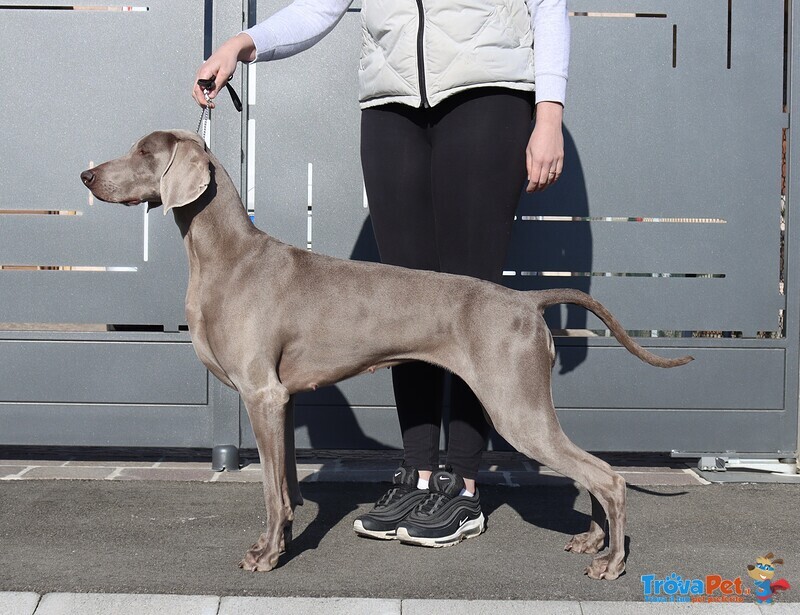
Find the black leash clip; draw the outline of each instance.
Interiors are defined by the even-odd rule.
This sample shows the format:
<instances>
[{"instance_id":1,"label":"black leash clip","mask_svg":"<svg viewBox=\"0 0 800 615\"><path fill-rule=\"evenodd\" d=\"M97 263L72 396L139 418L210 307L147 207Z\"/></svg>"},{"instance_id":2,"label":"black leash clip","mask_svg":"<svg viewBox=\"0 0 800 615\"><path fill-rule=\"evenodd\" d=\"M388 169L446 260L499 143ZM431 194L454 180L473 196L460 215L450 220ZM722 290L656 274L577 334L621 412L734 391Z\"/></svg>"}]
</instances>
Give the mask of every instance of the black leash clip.
<instances>
[{"instance_id":1,"label":"black leash clip","mask_svg":"<svg viewBox=\"0 0 800 615\"><path fill-rule=\"evenodd\" d=\"M228 80L225 85L230 95L235 108L238 112L242 112L242 102ZM204 93L214 90L215 85L215 78L212 78L206 79L198 79L197 83L200 88L204 90ZM210 100L206 96L207 101Z\"/></svg>"}]
</instances>

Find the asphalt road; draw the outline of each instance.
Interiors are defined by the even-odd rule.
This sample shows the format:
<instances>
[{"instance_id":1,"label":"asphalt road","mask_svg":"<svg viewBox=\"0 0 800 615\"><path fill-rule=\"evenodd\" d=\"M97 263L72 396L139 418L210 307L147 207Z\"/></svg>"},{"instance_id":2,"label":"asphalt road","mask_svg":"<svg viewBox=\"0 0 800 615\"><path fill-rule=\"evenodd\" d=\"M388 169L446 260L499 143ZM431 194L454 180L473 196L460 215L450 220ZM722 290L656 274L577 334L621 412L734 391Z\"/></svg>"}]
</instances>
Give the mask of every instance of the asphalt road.
<instances>
[{"instance_id":1,"label":"asphalt road","mask_svg":"<svg viewBox=\"0 0 800 615\"><path fill-rule=\"evenodd\" d=\"M673 572L686 579L716 574L749 582L745 566L771 550L786 563L777 572L794 586L780 601L798 601L800 582L800 536L797 531L800 486L771 484L628 488L629 555L627 573L614 582L593 581L581 573L591 556L562 551L570 535L588 528L589 495L572 487L484 487L481 493L490 528L480 537L447 549L428 549L360 538L352 534L352 520L383 492L384 485L317 483L302 485L307 504L298 509L293 547L278 569L268 573L244 573L236 565L247 547L257 538L264 519L260 485L188 482L30 481L7 481L0 484L0 590L47 592L116 592L232 595L574 600L643 600L641 575L654 574L661 579Z\"/></svg>"}]
</instances>

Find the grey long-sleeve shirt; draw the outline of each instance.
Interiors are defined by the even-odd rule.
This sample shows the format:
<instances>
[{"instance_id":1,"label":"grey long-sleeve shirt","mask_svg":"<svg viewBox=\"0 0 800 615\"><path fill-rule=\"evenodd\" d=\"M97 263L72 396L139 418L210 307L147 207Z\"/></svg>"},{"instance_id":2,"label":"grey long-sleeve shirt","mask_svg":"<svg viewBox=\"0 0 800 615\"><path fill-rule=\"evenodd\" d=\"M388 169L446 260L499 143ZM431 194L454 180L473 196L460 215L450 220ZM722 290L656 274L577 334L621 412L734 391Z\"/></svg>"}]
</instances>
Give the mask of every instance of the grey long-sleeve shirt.
<instances>
[{"instance_id":1,"label":"grey long-sleeve shirt","mask_svg":"<svg viewBox=\"0 0 800 615\"><path fill-rule=\"evenodd\" d=\"M347 12L353 0L295 0L291 4L245 32L253 39L256 47L256 62L280 59L291 56L311 47L329 33ZM555 101L564 105L568 72L570 32L565 0L525 0L530 12L534 39L534 54L536 93L536 102Z\"/></svg>"}]
</instances>

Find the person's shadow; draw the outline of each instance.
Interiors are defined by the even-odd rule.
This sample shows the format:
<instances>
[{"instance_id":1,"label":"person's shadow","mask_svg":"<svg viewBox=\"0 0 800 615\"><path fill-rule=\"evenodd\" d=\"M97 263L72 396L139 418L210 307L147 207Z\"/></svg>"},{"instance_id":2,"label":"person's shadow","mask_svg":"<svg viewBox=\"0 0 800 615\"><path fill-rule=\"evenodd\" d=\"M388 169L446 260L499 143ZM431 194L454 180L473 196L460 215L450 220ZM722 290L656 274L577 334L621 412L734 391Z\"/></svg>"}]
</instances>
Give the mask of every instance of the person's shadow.
<instances>
[{"instance_id":1,"label":"person's shadow","mask_svg":"<svg viewBox=\"0 0 800 615\"><path fill-rule=\"evenodd\" d=\"M505 268L504 282L506 286L520 290L537 290L567 287L589 293L591 284L592 260L592 238L588 198L585 179L579 155L569 130L564 128L564 145L565 155L562 175L556 183L543 191L531 194L523 193L512 233L512 239ZM587 351L586 337L581 337L579 332L587 330L587 313L584 308L574 305L555 305L545 311L546 322L554 334L557 356L553 377L554 385L554 403L558 407L558 376L575 370L586 359ZM514 450L494 431L490 438L490 450Z\"/></svg>"},{"instance_id":2,"label":"person's shadow","mask_svg":"<svg viewBox=\"0 0 800 615\"><path fill-rule=\"evenodd\" d=\"M555 184L541 192L523 195L519 205L505 270L515 273L504 278L508 287L520 290L536 290L567 287L590 293L593 247L587 190L579 155L569 131L564 129L565 160L562 175ZM557 371L562 375L577 368L586 358L586 341L569 346L569 353L559 342L565 331L585 330L587 321L587 314L584 308L575 305L556 306L546 309L545 316L548 326L555 332L558 356Z\"/></svg>"}]
</instances>

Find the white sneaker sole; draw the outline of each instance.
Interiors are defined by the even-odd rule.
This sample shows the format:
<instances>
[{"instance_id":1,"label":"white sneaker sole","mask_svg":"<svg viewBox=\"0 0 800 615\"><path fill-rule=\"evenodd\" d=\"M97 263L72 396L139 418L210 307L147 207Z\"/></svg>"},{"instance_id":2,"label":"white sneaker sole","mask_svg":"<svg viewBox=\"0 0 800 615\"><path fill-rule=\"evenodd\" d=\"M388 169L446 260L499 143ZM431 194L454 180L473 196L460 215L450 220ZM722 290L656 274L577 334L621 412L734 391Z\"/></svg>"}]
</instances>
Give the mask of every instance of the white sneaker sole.
<instances>
[{"instance_id":1,"label":"white sneaker sole","mask_svg":"<svg viewBox=\"0 0 800 615\"><path fill-rule=\"evenodd\" d=\"M414 537L409 535L405 527L401 526L396 529L396 537L403 543L436 548L441 547L453 546L466 539L478 536L485 530L485 519L482 513L479 517L464 523L453 535L434 538Z\"/></svg>"},{"instance_id":2,"label":"white sneaker sole","mask_svg":"<svg viewBox=\"0 0 800 615\"><path fill-rule=\"evenodd\" d=\"M354 520L353 530L359 535L384 540L394 540L397 538L395 530L385 531L374 531L365 529L361 520Z\"/></svg>"}]
</instances>

